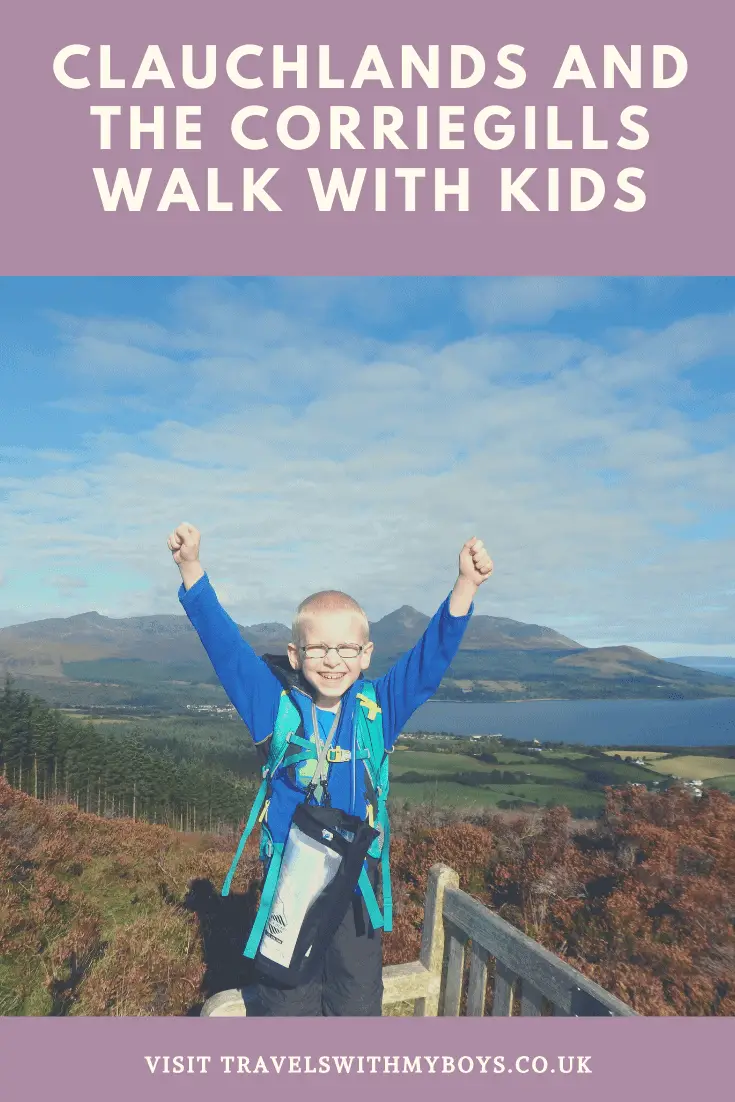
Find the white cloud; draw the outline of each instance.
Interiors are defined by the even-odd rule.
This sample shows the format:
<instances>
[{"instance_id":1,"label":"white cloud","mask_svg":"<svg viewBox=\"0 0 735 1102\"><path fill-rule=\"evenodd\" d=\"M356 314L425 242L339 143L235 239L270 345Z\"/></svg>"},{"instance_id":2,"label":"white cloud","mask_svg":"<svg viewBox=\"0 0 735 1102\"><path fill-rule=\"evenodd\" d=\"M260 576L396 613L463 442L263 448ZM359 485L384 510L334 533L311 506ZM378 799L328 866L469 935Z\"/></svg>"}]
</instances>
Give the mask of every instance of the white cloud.
<instances>
[{"instance_id":1,"label":"white cloud","mask_svg":"<svg viewBox=\"0 0 735 1102\"><path fill-rule=\"evenodd\" d=\"M290 287L292 311L263 306L257 283L236 294L226 285L196 281L178 292L169 327L102 319L64 323L71 361L94 339L101 363L124 365L124 349L130 350L134 384L149 407L159 411L152 428L132 435L105 429L83 443L88 457L58 473L26 477L17 470L3 480L0 519L13 575L34 569L74 581L80 561L111 581L105 610L114 615L176 610L177 575L164 544L169 529L185 518L204 530L203 560L239 620L287 620L300 598L315 589L334 586L353 592L374 618L405 602L430 612L452 585L458 549L468 535L481 535L496 560L496 577L481 590L478 610L551 625L582 641L724 644L732 636L734 540L697 535L712 515L734 505L732 427L691 420L672 403L689 385L685 376L702 360L731 349L735 330L730 315L680 321L656 333L628 331L612 350L592 341L528 330L455 341L416 338L390 344L321 325L340 292L336 285ZM558 310L597 301L607 292L598 281L522 280L479 285L473 307L484 322L542 321ZM138 580L118 594L113 580L123 574ZM49 614L29 603L25 619ZM385 292L377 283L368 288L378 301ZM164 398L175 393L175 413ZM68 599L73 587L56 584Z\"/></svg>"},{"instance_id":2,"label":"white cloud","mask_svg":"<svg viewBox=\"0 0 735 1102\"><path fill-rule=\"evenodd\" d=\"M529 325L547 322L556 314L567 309L599 304L608 292L609 285L599 279L575 277L523 277L473 281L467 284L466 303L468 312L474 319L487 325L504 324L518 324Z\"/></svg>"},{"instance_id":3,"label":"white cloud","mask_svg":"<svg viewBox=\"0 0 735 1102\"><path fill-rule=\"evenodd\" d=\"M24 463L39 462L63 465L74 461L76 457L72 452L50 449L33 449L28 447L4 445L0 447L0 462L7 461Z\"/></svg>"}]
</instances>

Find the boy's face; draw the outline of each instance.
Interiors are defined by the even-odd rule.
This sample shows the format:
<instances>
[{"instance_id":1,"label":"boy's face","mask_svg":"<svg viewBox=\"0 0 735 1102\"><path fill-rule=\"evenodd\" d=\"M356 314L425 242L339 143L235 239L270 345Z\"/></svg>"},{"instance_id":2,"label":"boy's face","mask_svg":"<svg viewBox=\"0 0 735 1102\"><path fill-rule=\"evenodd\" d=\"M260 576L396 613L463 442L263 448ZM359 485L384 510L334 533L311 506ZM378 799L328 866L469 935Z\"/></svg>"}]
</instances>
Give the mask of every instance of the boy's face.
<instances>
[{"instance_id":1,"label":"boy's face","mask_svg":"<svg viewBox=\"0 0 735 1102\"><path fill-rule=\"evenodd\" d=\"M301 623L301 637L298 646L292 643L288 644L288 656L292 668L301 670L305 679L315 691L315 701L318 707L333 708L352 685L369 666L373 647L373 643L365 641L365 624L359 616L348 610L336 610L310 613ZM341 657L334 648L351 646L360 650L354 657ZM330 648L324 656L311 656L304 649L319 646Z\"/></svg>"}]
</instances>

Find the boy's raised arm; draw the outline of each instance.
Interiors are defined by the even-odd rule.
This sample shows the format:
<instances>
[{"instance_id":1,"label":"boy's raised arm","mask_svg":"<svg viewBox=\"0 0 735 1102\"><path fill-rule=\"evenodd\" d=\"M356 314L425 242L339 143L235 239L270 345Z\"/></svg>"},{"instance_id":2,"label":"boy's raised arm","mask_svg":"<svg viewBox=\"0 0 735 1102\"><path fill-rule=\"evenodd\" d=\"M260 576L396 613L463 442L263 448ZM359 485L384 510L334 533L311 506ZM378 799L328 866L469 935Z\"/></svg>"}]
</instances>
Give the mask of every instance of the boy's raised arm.
<instances>
[{"instance_id":1,"label":"boy's raised arm","mask_svg":"<svg viewBox=\"0 0 735 1102\"><path fill-rule=\"evenodd\" d=\"M459 573L451 593L441 606L414 647L399 659L387 673L376 681L376 688L383 712L383 728L387 749L391 746L400 733L403 725L417 708L434 694L457 652L472 611L472 605L478 589L493 572L493 564L481 540L474 537L463 545L459 558Z\"/></svg>"},{"instance_id":2,"label":"boy's raised arm","mask_svg":"<svg viewBox=\"0 0 735 1102\"><path fill-rule=\"evenodd\" d=\"M280 684L274 675L243 638L236 624L221 606L199 559L201 535L193 525L185 523L178 526L168 537L168 546L179 569L182 581L179 598L206 651L214 669L231 702L248 727L255 741L260 742L272 732L280 694Z\"/></svg>"}]
</instances>

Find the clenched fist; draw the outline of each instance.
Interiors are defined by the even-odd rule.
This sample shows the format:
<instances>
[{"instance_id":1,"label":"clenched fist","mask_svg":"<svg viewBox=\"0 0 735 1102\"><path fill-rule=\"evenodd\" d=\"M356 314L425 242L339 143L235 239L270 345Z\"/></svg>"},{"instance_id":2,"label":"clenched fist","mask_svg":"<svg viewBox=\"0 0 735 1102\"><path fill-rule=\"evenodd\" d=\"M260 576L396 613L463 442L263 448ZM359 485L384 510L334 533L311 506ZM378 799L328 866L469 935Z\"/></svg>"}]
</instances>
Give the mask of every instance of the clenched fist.
<instances>
[{"instance_id":1,"label":"clenched fist","mask_svg":"<svg viewBox=\"0 0 735 1102\"><path fill-rule=\"evenodd\" d=\"M192 524L182 523L168 537L168 546L172 553L174 561L178 564L197 561L199 557L199 550L201 539L201 534Z\"/></svg>"},{"instance_id":2,"label":"clenched fist","mask_svg":"<svg viewBox=\"0 0 735 1102\"><path fill-rule=\"evenodd\" d=\"M199 530L189 523L182 523L169 535L167 543L172 555L174 562L178 565L185 589L189 589L204 575L204 571L199 561L199 552L201 537Z\"/></svg>"},{"instance_id":3,"label":"clenched fist","mask_svg":"<svg viewBox=\"0 0 735 1102\"><path fill-rule=\"evenodd\" d=\"M477 586L481 585L493 573L493 563L482 541L474 537L464 544L459 557L459 570L460 576L467 579Z\"/></svg>"}]
</instances>

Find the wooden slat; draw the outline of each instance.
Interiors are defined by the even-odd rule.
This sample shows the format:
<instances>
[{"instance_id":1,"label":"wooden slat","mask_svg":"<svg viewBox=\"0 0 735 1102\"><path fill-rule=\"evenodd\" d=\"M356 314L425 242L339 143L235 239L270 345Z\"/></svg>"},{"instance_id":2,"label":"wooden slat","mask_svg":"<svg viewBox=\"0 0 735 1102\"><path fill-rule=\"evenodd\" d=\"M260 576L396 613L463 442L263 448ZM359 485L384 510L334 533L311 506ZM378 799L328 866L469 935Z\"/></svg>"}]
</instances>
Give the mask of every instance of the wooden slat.
<instances>
[{"instance_id":1,"label":"wooden slat","mask_svg":"<svg viewBox=\"0 0 735 1102\"><path fill-rule=\"evenodd\" d=\"M520 975L543 995L567 1014L629 1016L636 1014L630 1007L515 928L462 891L446 888L444 899L444 917L454 927L483 948L516 975Z\"/></svg>"},{"instance_id":2,"label":"wooden slat","mask_svg":"<svg viewBox=\"0 0 735 1102\"><path fill-rule=\"evenodd\" d=\"M613 1016L614 1012L607 1006L592 998L587 990L580 986L574 988L572 992L570 1015L575 1017L588 1016Z\"/></svg>"},{"instance_id":3,"label":"wooden slat","mask_svg":"<svg viewBox=\"0 0 735 1102\"><path fill-rule=\"evenodd\" d=\"M411 963L387 966L383 967L383 1005L386 1006L401 1002L438 995L440 975L429 972L418 960Z\"/></svg>"},{"instance_id":4,"label":"wooden slat","mask_svg":"<svg viewBox=\"0 0 735 1102\"><path fill-rule=\"evenodd\" d=\"M521 1016L542 1016L543 1001L544 997L540 991L524 978L521 981L521 991L520 1010Z\"/></svg>"},{"instance_id":5,"label":"wooden slat","mask_svg":"<svg viewBox=\"0 0 735 1102\"><path fill-rule=\"evenodd\" d=\"M457 872L444 864L435 864L429 871L419 960L422 965L435 978L427 995L417 998L414 1011L415 1016L437 1016L439 1012L439 1004L442 972L444 961L444 925L443 908L445 889L450 888L458 888L459 880Z\"/></svg>"},{"instance_id":6,"label":"wooden slat","mask_svg":"<svg viewBox=\"0 0 735 1102\"><path fill-rule=\"evenodd\" d=\"M493 991L492 1016L510 1017L512 1015L514 986L517 978L515 974L500 961L496 959L495 966L495 974Z\"/></svg>"},{"instance_id":7,"label":"wooden slat","mask_svg":"<svg viewBox=\"0 0 735 1102\"><path fill-rule=\"evenodd\" d=\"M450 931L447 939L448 945L446 975L443 1003L441 1012L443 1016L458 1016L460 1011L464 963L465 943L457 933Z\"/></svg>"},{"instance_id":8,"label":"wooden slat","mask_svg":"<svg viewBox=\"0 0 735 1102\"><path fill-rule=\"evenodd\" d=\"M467 1002L467 1016L484 1016L487 981L487 952L480 946L473 943L471 950Z\"/></svg>"}]
</instances>

